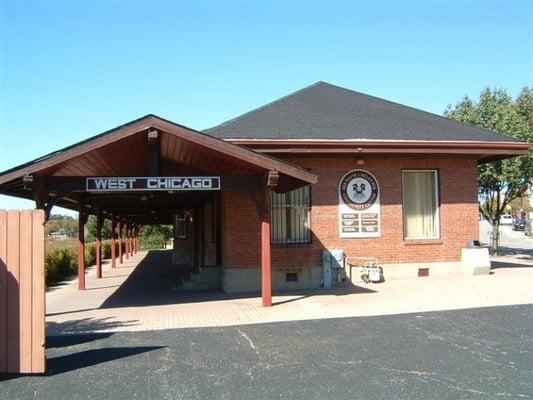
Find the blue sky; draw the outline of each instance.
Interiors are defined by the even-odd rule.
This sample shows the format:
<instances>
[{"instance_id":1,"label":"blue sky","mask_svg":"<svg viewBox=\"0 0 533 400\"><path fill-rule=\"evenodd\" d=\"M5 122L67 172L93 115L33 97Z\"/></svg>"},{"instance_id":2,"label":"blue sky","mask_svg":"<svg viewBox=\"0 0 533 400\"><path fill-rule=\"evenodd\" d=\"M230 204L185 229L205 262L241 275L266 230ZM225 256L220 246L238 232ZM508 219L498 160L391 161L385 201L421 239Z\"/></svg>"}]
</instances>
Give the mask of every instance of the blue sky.
<instances>
[{"instance_id":1,"label":"blue sky","mask_svg":"<svg viewBox=\"0 0 533 400\"><path fill-rule=\"evenodd\" d=\"M503 87L514 97L524 85L533 85L533 2L523 1L263 1L14 1L0 0L0 171L22 163L149 113L198 129L209 127L315 82L321 80L440 114L466 94L476 97L485 86ZM0 208L29 207L32 203L0 196Z\"/></svg>"}]
</instances>

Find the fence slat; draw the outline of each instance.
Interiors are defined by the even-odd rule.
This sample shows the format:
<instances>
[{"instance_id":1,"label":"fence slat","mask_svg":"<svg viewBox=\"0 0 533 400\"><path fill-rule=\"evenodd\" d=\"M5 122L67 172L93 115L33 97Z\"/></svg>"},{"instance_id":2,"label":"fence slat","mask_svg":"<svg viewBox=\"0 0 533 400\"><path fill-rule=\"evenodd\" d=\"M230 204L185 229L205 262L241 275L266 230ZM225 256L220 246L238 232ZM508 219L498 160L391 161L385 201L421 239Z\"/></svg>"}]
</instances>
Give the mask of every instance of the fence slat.
<instances>
[{"instance_id":1,"label":"fence slat","mask_svg":"<svg viewBox=\"0 0 533 400\"><path fill-rule=\"evenodd\" d=\"M20 282L19 291L20 306L19 304L20 315L19 319L20 327L20 373L30 373L32 368L32 280L33 276L32 271L32 210L24 210L20 212L20 247L19 280Z\"/></svg>"},{"instance_id":2,"label":"fence slat","mask_svg":"<svg viewBox=\"0 0 533 400\"><path fill-rule=\"evenodd\" d=\"M36 209L33 213L33 233L32 237L33 259L33 276L32 281L33 285L32 308L32 373L45 373L45 289L44 266L44 211Z\"/></svg>"},{"instance_id":3,"label":"fence slat","mask_svg":"<svg viewBox=\"0 0 533 400\"><path fill-rule=\"evenodd\" d=\"M8 272L7 281L7 296L8 300L7 317L7 372L18 373L20 366L20 346L19 325L20 321L19 316L19 309L20 305L19 294L20 274L19 263L19 240L20 230L19 211L9 210L7 214L7 227L8 231L7 250L7 268Z\"/></svg>"},{"instance_id":4,"label":"fence slat","mask_svg":"<svg viewBox=\"0 0 533 400\"><path fill-rule=\"evenodd\" d=\"M7 363L7 212L4 210L0 210L0 372L7 372Z\"/></svg>"}]
</instances>

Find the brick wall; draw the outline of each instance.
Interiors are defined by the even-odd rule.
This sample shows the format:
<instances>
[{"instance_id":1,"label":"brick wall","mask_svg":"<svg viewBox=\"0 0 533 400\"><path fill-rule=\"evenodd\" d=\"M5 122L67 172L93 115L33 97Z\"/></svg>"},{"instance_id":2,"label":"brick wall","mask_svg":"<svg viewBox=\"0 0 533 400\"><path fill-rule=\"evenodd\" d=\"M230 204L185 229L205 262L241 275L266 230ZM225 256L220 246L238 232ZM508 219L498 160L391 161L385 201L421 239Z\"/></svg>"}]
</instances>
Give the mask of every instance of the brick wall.
<instances>
[{"instance_id":1,"label":"brick wall","mask_svg":"<svg viewBox=\"0 0 533 400\"><path fill-rule=\"evenodd\" d=\"M311 188L312 208L311 215L312 243L297 245L272 245L272 268L316 266L321 265L321 249L326 248L343 248L348 256L376 257L381 264L393 263L459 261L461 250L469 240L478 238L478 217L476 171L475 160L435 158L366 158L363 165L357 166L353 157L290 156L285 160L309 169L318 176L318 183ZM351 169L366 169L375 176L380 186L381 216L381 238L339 238L338 217L338 185L342 176ZM440 215L440 240L404 241L403 236L401 174L403 169L439 169ZM226 267L260 267L260 222L251 201L237 192L222 190L222 242L223 262Z\"/></svg>"}]
</instances>

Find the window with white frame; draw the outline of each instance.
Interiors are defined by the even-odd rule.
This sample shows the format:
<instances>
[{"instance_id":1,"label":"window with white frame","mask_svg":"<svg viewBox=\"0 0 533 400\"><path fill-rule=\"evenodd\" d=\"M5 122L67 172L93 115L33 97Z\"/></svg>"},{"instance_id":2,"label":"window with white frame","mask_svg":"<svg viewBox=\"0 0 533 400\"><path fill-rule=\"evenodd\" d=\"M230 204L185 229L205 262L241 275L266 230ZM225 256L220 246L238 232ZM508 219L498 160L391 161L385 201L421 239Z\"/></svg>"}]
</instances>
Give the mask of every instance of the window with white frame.
<instances>
[{"instance_id":1,"label":"window with white frame","mask_svg":"<svg viewBox=\"0 0 533 400\"><path fill-rule=\"evenodd\" d=\"M306 243L310 242L310 190L309 185L283 194L271 192L271 242L276 244L291 243Z\"/></svg>"},{"instance_id":2,"label":"window with white frame","mask_svg":"<svg viewBox=\"0 0 533 400\"><path fill-rule=\"evenodd\" d=\"M402 175L403 212L404 239L439 239L439 215L438 192L438 175L436 170L403 170Z\"/></svg>"},{"instance_id":3,"label":"window with white frame","mask_svg":"<svg viewBox=\"0 0 533 400\"><path fill-rule=\"evenodd\" d=\"M176 238L179 239L187 239L187 213L185 212L178 212L176 216Z\"/></svg>"}]
</instances>

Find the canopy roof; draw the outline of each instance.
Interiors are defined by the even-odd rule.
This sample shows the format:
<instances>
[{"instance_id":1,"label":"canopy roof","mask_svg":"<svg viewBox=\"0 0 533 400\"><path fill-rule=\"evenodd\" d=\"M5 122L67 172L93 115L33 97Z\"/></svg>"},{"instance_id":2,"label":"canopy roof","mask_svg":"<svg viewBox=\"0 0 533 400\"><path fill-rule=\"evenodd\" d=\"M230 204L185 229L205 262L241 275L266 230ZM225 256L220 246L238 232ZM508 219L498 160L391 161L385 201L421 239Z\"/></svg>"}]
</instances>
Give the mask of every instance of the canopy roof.
<instances>
[{"instance_id":1,"label":"canopy roof","mask_svg":"<svg viewBox=\"0 0 533 400\"><path fill-rule=\"evenodd\" d=\"M74 178L97 176L221 176L223 190L228 184L241 186L266 185L267 175L275 172L277 183L275 190L282 192L304 185L316 183L316 176L303 169L285 162L224 141L153 115L148 115L141 118L17 167L0 173L0 193L25 198L34 198L36 191L44 192L48 196L61 198L54 203L67 208L77 209L80 203L114 214L121 215L127 212L128 218L140 220L167 221L176 208L189 207L197 203L206 194L191 192L178 194L164 192L147 198L146 193L121 193L93 194L84 192Z\"/></svg>"}]
</instances>

